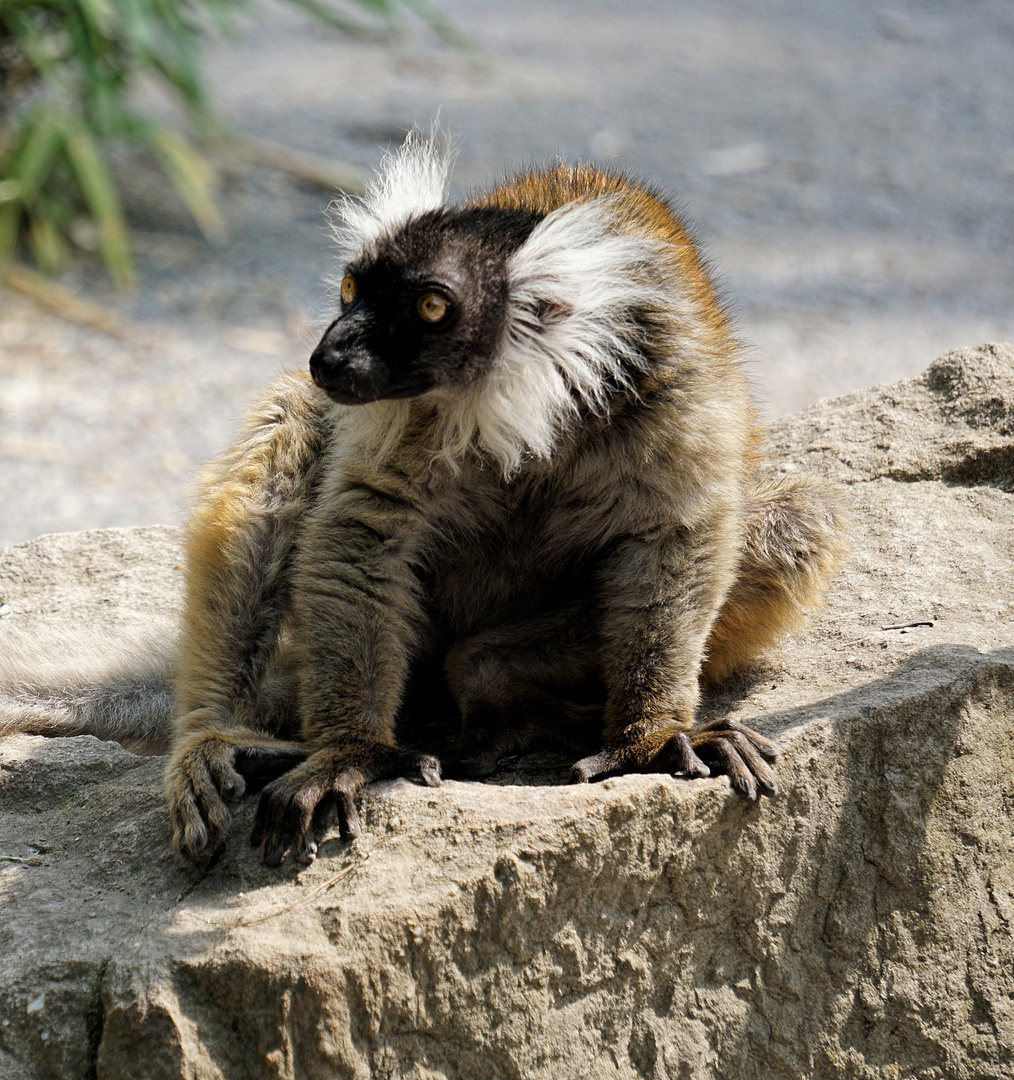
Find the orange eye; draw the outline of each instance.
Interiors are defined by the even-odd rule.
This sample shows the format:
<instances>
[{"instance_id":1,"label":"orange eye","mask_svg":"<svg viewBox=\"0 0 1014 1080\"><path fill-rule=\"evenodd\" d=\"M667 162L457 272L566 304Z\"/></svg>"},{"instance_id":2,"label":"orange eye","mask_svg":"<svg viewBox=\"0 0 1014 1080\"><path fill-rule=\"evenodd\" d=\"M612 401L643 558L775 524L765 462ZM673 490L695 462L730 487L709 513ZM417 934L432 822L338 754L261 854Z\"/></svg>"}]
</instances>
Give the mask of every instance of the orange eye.
<instances>
[{"instance_id":1,"label":"orange eye","mask_svg":"<svg viewBox=\"0 0 1014 1080\"><path fill-rule=\"evenodd\" d=\"M450 302L439 293L431 291L420 295L417 301L417 311L420 317L427 323L434 324L444 320L450 312Z\"/></svg>"},{"instance_id":2,"label":"orange eye","mask_svg":"<svg viewBox=\"0 0 1014 1080\"><path fill-rule=\"evenodd\" d=\"M340 290L341 301L347 306L352 304L355 299L357 292L357 285L354 277L350 274L346 274L341 281Z\"/></svg>"}]
</instances>

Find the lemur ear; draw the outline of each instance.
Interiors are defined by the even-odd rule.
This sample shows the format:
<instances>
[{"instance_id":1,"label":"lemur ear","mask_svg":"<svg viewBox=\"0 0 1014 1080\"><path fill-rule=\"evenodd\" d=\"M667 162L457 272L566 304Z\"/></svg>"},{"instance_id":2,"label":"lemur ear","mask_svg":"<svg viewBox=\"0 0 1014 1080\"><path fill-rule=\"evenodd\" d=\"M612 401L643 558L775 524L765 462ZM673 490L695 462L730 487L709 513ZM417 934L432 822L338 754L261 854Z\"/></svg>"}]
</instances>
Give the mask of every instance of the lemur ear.
<instances>
[{"instance_id":1,"label":"lemur ear","mask_svg":"<svg viewBox=\"0 0 1014 1080\"><path fill-rule=\"evenodd\" d=\"M536 313L538 320L543 327L547 329L563 322L573 314L573 309L571 305L562 302L543 299L538 299L536 303Z\"/></svg>"}]
</instances>

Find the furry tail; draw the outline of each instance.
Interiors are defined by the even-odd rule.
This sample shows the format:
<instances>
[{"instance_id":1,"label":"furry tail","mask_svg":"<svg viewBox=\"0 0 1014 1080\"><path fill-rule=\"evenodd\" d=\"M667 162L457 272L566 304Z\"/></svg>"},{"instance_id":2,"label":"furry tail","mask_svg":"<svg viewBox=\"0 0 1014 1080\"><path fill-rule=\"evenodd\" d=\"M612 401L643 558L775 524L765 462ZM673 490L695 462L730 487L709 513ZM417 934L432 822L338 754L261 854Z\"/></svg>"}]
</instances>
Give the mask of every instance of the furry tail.
<instances>
[{"instance_id":1,"label":"furry tail","mask_svg":"<svg viewBox=\"0 0 1014 1080\"><path fill-rule=\"evenodd\" d=\"M715 622L708 643L701 679L714 684L750 662L806 617L806 609L818 605L834 571L839 567L847 549L844 523L835 491L806 478L787 477L762 481L750 493L747 506L748 522L744 548L736 580Z\"/></svg>"},{"instance_id":2,"label":"furry tail","mask_svg":"<svg viewBox=\"0 0 1014 1080\"><path fill-rule=\"evenodd\" d=\"M111 647L109 635L94 632L86 636L76 633L72 639L49 627L22 628L4 625L0 637L0 736L17 732L49 736L91 735L118 742L135 753L154 754L168 751L174 710L170 683L177 650L174 633L118 641Z\"/></svg>"}]
</instances>

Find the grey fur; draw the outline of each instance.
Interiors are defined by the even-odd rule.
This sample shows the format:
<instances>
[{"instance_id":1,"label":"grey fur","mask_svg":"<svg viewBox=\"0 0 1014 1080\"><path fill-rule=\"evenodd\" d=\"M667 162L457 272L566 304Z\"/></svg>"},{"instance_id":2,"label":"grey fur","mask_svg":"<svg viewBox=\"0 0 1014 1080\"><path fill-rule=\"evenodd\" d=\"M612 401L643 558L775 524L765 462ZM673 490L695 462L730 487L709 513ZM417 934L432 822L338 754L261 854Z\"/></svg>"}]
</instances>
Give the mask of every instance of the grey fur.
<instances>
[{"instance_id":1,"label":"grey fur","mask_svg":"<svg viewBox=\"0 0 1014 1080\"><path fill-rule=\"evenodd\" d=\"M120 742L128 749L145 754L165 753L170 746L175 709L171 686L178 650L173 633L157 637L147 634L111 642L107 637L82 629L70 635L65 628L37 627L25 631L14 625L0 626L0 735L17 731L48 736L71 736L85 733Z\"/></svg>"}]
</instances>

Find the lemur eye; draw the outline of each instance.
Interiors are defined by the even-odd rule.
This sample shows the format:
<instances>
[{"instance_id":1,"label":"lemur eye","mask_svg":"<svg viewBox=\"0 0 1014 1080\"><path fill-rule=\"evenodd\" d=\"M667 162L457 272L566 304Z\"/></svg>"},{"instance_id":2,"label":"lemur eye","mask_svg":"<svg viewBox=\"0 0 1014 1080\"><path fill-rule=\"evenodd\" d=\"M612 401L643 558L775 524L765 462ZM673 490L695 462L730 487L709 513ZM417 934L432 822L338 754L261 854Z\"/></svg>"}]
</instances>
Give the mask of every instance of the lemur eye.
<instances>
[{"instance_id":1,"label":"lemur eye","mask_svg":"<svg viewBox=\"0 0 1014 1080\"><path fill-rule=\"evenodd\" d=\"M345 274L341 282L340 289L340 294L342 302L347 306L351 305L355 299L357 292L357 286L355 278L349 274Z\"/></svg>"},{"instance_id":2,"label":"lemur eye","mask_svg":"<svg viewBox=\"0 0 1014 1080\"><path fill-rule=\"evenodd\" d=\"M451 306L447 298L435 291L426 291L419 296L416 307L419 315L425 322L432 324L439 323L449 315Z\"/></svg>"}]
</instances>

